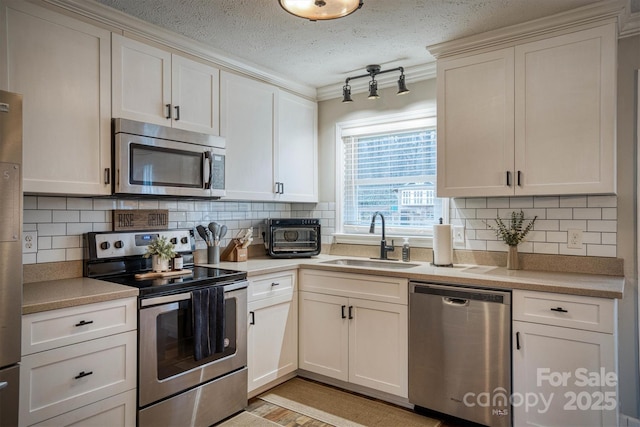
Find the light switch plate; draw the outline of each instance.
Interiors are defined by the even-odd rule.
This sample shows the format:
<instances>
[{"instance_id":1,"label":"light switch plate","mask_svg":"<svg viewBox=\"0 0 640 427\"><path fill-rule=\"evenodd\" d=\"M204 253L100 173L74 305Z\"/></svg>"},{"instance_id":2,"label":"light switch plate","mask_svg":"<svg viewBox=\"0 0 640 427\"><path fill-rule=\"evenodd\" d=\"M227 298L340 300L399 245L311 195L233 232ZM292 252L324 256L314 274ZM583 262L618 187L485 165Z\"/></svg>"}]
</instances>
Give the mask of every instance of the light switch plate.
<instances>
[{"instance_id":1,"label":"light switch plate","mask_svg":"<svg viewBox=\"0 0 640 427\"><path fill-rule=\"evenodd\" d=\"M37 244L38 239L37 235L37 231L22 231L22 254L31 253L37 253L38 249Z\"/></svg>"},{"instance_id":2,"label":"light switch plate","mask_svg":"<svg viewBox=\"0 0 640 427\"><path fill-rule=\"evenodd\" d=\"M465 245L465 227L463 226L453 226L453 241L454 245L463 246Z\"/></svg>"}]
</instances>

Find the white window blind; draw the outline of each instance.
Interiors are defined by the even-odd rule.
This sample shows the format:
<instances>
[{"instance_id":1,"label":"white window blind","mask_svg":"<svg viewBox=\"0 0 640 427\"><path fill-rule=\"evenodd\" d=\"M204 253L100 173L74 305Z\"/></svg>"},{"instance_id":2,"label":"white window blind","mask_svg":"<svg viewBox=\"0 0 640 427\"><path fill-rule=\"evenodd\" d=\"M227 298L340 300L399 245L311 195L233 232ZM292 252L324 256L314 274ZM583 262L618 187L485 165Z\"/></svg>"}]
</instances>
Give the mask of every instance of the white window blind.
<instances>
[{"instance_id":1,"label":"white window blind","mask_svg":"<svg viewBox=\"0 0 640 427\"><path fill-rule=\"evenodd\" d=\"M436 179L436 130L434 126L406 131L397 131L375 134L347 136L343 138L343 186L342 211L343 231L349 233L367 232L373 215L377 211L384 214L388 231L414 235L431 234L432 227L442 215L443 203L435 197Z\"/></svg>"}]
</instances>

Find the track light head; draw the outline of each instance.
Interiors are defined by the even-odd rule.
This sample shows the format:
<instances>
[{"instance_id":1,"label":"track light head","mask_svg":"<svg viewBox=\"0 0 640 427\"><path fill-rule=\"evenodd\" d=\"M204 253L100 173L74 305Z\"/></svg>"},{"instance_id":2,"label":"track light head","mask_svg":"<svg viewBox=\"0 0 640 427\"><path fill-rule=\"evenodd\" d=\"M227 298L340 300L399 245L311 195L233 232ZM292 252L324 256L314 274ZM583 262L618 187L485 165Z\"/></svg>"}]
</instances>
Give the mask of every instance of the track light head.
<instances>
[{"instance_id":1,"label":"track light head","mask_svg":"<svg viewBox=\"0 0 640 427\"><path fill-rule=\"evenodd\" d=\"M405 78L404 74L401 74L398 80L398 90L397 95L402 95L406 94L410 92L406 87Z\"/></svg>"},{"instance_id":2,"label":"track light head","mask_svg":"<svg viewBox=\"0 0 640 427\"><path fill-rule=\"evenodd\" d=\"M344 103L348 103L353 102L352 98L351 97L351 86L347 84L346 83L343 87L343 98L342 102Z\"/></svg>"},{"instance_id":3,"label":"track light head","mask_svg":"<svg viewBox=\"0 0 640 427\"><path fill-rule=\"evenodd\" d=\"M378 93L377 92L377 83L373 77L369 84L369 92L368 99L378 99L379 97Z\"/></svg>"}]
</instances>

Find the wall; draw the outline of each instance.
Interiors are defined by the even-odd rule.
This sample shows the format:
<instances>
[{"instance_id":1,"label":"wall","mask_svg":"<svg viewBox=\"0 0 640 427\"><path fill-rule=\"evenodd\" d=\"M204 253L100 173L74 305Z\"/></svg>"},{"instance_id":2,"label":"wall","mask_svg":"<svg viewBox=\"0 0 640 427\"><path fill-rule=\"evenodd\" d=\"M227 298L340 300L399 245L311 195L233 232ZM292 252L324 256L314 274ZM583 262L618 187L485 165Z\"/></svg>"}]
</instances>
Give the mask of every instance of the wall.
<instances>
[{"instance_id":1,"label":"wall","mask_svg":"<svg viewBox=\"0 0 640 427\"><path fill-rule=\"evenodd\" d=\"M638 112L635 97L637 91L636 70L640 69L640 35L619 40L618 52L617 135L618 150L617 154L618 204L617 256L624 259L624 267L626 280L624 297L619 304L619 353L620 375L620 393L621 413L638 418L640 414L640 376L638 358L638 306L637 253L636 249L637 239L637 175L638 171L637 158L637 137L635 133Z\"/></svg>"},{"instance_id":2,"label":"wall","mask_svg":"<svg viewBox=\"0 0 640 427\"><path fill-rule=\"evenodd\" d=\"M485 219L494 218L497 213L504 215L522 207L528 216L539 214L540 221L532 234L529 247L523 246L525 252L615 257L623 258L626 282L624 298L619 303L619 395L621 413L637 418L640 414L640 377L638 357L638 300L636 234L636 178L637 174L635 128L636 118L635 95L636 91L635 70L640 68L640 35L619 40L617 157L618 196L543 197L531 197L452 199L451 222L467 225L467 248L478 250L497 250L504 249L486 229ZM363 93L352 96L355 103L342 104L340 98L319 102L319 146L320 172L319 186L320 201L335 202L335 123L368 118L374 115L387 115L435 107L436 90L435 79L419 82L411 82L409 74L406 81L411 93L401 97L395 96L395 88L387 88L379 91L381 98L371 102ZM585 230L583 252L571 254L566 247L566 229L575 227Z\"/></svg>"},{"instance_id":3,"label":"wall","mask_svg":"<svg viewBox=\"0 0 640 427\"><path fill-rule=\"evenodd\" d=\"M167 209L169 213L169 228L193 228L198 224L207 225L212 220L228 226L227 238L222 241L223 246L242 228L254 227L255 244L263 243L258 229L266 218L312 217L321 219L323 243L329 243L334 229L333 217L335 208L333 203L306 204L212 201L189 201L143 200L62 197L24 196L24 231L37 231L37 253L23 253L23 264L29 264L83 260L82 234L93 231L111 231L112 209ZM205 248L204 242L198 237L196 241L197 248Z\"/></svg>"}]
</instances>

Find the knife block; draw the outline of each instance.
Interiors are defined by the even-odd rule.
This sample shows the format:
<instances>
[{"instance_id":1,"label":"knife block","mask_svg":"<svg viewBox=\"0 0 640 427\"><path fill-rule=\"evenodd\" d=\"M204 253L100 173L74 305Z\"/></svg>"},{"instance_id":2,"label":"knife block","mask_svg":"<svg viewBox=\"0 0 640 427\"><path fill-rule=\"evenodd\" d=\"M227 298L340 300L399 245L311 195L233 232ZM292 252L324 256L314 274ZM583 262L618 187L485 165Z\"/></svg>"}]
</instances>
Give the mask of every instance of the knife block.
<instances>
[{"instance_id":1,"label":"knife block","mask_svg":"<svg viewBox=\"0 0 640 427\"><path fill-rule=\"evenodd\" d=\"M243 262L247 261L248 257L248 252L247 248L242 248L240 241L237 239L232 239L224 250L221 255L221 259L225 261L238 262Z\"/></svg>"}]
</instances>

